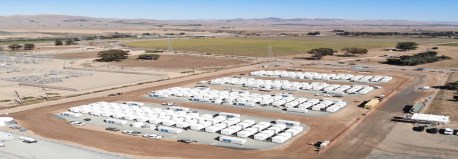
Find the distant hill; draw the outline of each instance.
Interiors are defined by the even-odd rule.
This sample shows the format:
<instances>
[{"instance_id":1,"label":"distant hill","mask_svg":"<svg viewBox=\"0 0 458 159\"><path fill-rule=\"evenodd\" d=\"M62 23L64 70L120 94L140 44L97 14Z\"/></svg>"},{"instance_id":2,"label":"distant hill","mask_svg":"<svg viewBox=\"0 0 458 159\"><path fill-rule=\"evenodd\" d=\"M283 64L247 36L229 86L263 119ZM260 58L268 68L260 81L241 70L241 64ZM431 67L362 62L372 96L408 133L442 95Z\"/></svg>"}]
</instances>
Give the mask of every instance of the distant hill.
<instances>
[{"instance_id":1,"label":"distant hill","mask_svg":"<svg viewBox=\"0 0 458 159\"><path fill-rule=\"evenodd\" d=\"M145 32L193 32L197 34L210 32L217 33L227 33L246 34L255 32L264 35L285 33L298 34L305 34L310 31L314 31L329 32L333 30L358 31L376 31L385 32L398 31L402 32L421 31L458 31L458 22L435 22L419 21L397 20L349 20L341 19L311 18L302 18L286 19L273 17L254 19L244 19L240 18L230 19L207 19L185 20L165 20L143 19L96 18L92 17L60 15L14 15L12 16L0 16L0 31L7 31L3 34L14 32L28 32L39 33L38 38L43 33L56 33L101 33L96 30L101 30L101 32L134 32L138 33ZM4 36L3 38L8 37L12 36Z\"/></svg>"}]
</instances>

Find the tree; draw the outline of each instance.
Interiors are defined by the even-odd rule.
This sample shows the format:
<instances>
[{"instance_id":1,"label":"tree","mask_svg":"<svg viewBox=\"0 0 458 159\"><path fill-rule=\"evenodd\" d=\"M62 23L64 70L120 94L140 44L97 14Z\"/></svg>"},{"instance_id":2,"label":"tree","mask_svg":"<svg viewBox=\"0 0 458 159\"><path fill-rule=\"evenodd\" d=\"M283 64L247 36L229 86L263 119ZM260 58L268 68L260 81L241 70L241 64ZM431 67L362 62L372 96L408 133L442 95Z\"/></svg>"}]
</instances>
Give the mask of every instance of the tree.
<instances>
[{"instance_id":1,"label":"tree","mask_svg":"<svg viewBox=\"0 0 458 159\"><path fill-rule=\"evenodd\" d=\"M312 58L315 60L320 60L323 56L334 55L335 52L338 52L330 48L315 48L317 49L313 49L307 52L310 54L312 54Z\"/></svg>"},{"instance_id":2,"label":"tree","mask_svg":"<svg viewBox=\"0 0 458 159\"><path fill-rule=\"evenodd\" d=\"M450 82L445 85L444 88L450 90L458 90L458 81L453 81L455 82Z\"/></svg>"},{"instance_id":3,"label":"tree","mask_svg":"<svg viewBox=\"0 0 458 159\"><path fill-rule=\"evenodd\" d=\"M7 47L10 48L12 50L18 50L22 48L23 46L19 44L12 44Z\"/></svg>"},{"instance_id":4,"label":"tree","mask_svg":"<svg viewBox=\"0 0 458 159\"><path fill-rule=\"evenodd\" d=\"M73 39L68 39L65 41L65 45L72 45L76 44Z\"/></svg>"},{"instance_id":5,"label":"tree","mask_svg":"<svg viewBox=\"0 0 458 159\"><path fill-rule=\"evenodd\" d=\"M413 50L417 49L417 45L419 45L415 42L398 42L396 46L397 49L400 49L405 51L408 50Z\"/></svg>"},{"instance_id":6,"label":"tree","mask_svg":"<svg viewBox=\"0 0 458 159\"><path fill-rule=\"evenodd\" d=\"M344 54L347 56L352 56L364 54L367 54L368 50L363 48L344 48L341 50L345 52Z\"/></svg>"},{"instance_id":7,"label":"tree","mask_svg":"<svg viewBox=\"0 0 458 159\"><path fill-rule=\"evenodd\" d=\"M310 32L306 34L308 35L315 36L320 35L320 32L318 31L314 32Z\"/></svg>"},{"instance_id":8,"label":"tree","mask_svg":"<svg viewBox=\"0 0 458 159\"><path fill-rule=\"evenodd\" d=\"M120 50L116 49L112 49L110 50L104 51L100 51L97 56L99 57L98 61L109 62L116 61L120 61L124 59L127 59L128 55L128 51Z\"/></svg>"},{"instance_id":9,"label":"tree","mask_svg":"<svg viewBox=\"0 0 458 159\"><path fill-rule=\"evenodd\" d=\"M32 50L36 47L34 46L36 45L32 44L28 43L30 44L24 44L24 50Z\"/></svg>"},{"instance_id":10,"label":"tree","mask_svg":"<svg viewBox=\"0 0 458 159\"><path fill-rule=\"evenodd\" d=\"M404 55L399 57L400 58L391 58L387 59L386 63L389 64L406 66L412 66L421 64L430 63L436 62L440 60L444 60L451 59L450 57L446 56L437 56L437 52L433 51L427 51L425 52L424 52L412 55L413 56L408 55Z\"/></svg>"},{"instance_id":11,"label":"tree","mask_svg":"<svg viewBox=\"0 0 458 159\"><path fill-rule=\"evenodd\" d=\"M157 60L160 56L156 54L142 54L140 55L139 55L138 59L151 60Z\"/></svg>"},{"instance_id":12,"label":"tree","mask_svg":"<svg viewBox=\"0 0 458 159\"><path fill-rule=\"evenodd\" d=\"M57 40L56 38L55 43L56 46L63 45L63 44L62 40L58 39Z\"/></svg>"}]
</instances>

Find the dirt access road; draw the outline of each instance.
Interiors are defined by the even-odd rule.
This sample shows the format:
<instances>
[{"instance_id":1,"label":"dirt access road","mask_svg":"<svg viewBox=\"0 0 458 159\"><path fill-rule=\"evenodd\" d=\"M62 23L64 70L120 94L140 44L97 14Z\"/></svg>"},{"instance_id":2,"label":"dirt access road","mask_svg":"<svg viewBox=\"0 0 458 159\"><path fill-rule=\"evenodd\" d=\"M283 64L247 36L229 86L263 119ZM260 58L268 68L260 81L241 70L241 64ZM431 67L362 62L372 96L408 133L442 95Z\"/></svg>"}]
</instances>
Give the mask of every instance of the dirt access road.
<instances>
[{"instance_id":1,"label":"dirt access road","mask_svg":"<svg viewBox=\"0 0 458 159\"><path fill-rule=\"evenodd\" d=\"M272 150L237 150L206 145L195 144L187 145L181 144L171 141L145 141L145 139L108 133L108 132L71 127L63 121L54 117L53 113L65 110L72 106L80 105L94 102L103 101L134 100L145 101L142 97L147 92L156 89L160 89L172 87L223 76L232 75L248 71L228 72L187 79L177 80L173 82L169 81L159 82L155 86L142 88L118 97L101 97L76 101L70 101L66 103L54 105L16 113L12 114L21 124L41 136L54 139L76 143L91 147L102 149L107 151L132 155L136 157L145 157L149 156L162 157L208 158L303 158L306 156L313 158L322 158L325 154L332 158L346 153L346 151L337 149L341 146L337 143L335 147L338 151L327 151L321 155L317 155L314 148L306 143L324 140L328 140L340 134L345 128L356 120L360 115L349 109L344 109L343 112L324 117L308 117L270 112L265 112L254 110L229 107L217 107L205 104L183 103L182 105L187 107L229 112L274 118L278 118L303 122L311 127L310 131L300 136L286 146ZM417 82L410 82L409 88L404 91L405 86L398 88L399 94L416 94L416 91L408 91L414 89L416 84L420 82L421 75L411 74L414 78L409 78L409 80L417 79ZM393 102L387 102L381 105L382 108L389 107ZM362 153L354 155L358 158L367 155ZM380 113L377 110L372 117ZM150 102L162 102L160 101L147 100ZM400 100L405 97L398 97Z\"/></svg>"}]
</instances>

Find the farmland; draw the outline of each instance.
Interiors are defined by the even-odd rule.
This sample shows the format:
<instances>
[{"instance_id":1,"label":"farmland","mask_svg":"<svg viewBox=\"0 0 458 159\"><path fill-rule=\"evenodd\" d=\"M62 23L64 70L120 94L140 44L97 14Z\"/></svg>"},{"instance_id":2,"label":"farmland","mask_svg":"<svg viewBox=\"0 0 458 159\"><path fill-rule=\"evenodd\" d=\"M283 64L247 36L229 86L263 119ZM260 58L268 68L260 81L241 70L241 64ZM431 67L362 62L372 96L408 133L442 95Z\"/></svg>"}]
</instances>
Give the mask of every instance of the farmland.
<instances>
[{"instance_id":1,"label":"farmland","mask_svg":"<svg viewBox=\"0 0 458 159\"><path fill-rule=\"evenodd\" d=\"M308 50L315 48L319 48L323 47L327 48L331 48L339 50L346 47L355 47L371 49L372 48L393 48L397 42L404 41L414 41L420 44L430 44L451 41L447 39L431 39L409 38L394 38L360 37L356 38L352 37L261 37L259 38L216 38L194 39L183 39L171 40L171 45L175 51L185 51L216 54L263 57L268 55L268 47L272 45L273 56L278 56L304 54ZM132 47L148 49L168 49L168 40L145 40L127 43L128 46Z\"/></svg>"},{"instance_id":2,"label":"farmland","mask_svg":"<svg viewBox=\"0 0 458 159\"><path fill-rule=\"evenodd\" d=\"M440 46L451 46L458 47L458 43L447 43L443 44L440 44Z\"/></svg>"}]
</instances>

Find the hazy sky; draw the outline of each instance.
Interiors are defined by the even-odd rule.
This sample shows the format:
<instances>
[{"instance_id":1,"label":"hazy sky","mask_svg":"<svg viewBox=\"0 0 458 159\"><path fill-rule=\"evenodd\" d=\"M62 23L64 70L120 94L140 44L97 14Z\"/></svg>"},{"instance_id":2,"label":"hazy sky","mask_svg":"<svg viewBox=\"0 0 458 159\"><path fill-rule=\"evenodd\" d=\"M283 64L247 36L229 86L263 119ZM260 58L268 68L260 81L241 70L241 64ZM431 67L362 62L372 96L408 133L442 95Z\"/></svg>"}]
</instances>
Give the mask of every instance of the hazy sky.
<instances>
[{"instance_id":1,"label":"hazy sky","mask_svg":"<svg viewBox=\"0 0 458 159\"><path fill-rule=\"evenodd\" d=\"M414 20L429 21L458 21L458 0L2 0L0 4L0 15L15 15L19 14L24 15L47 14L77 15L84 16L114 18L136 18L159 19L221 19L244 18L263 18L268 17L291 18L328 18L351 19L361 20L366 19Z\"/></svg>"}]
</instances>

